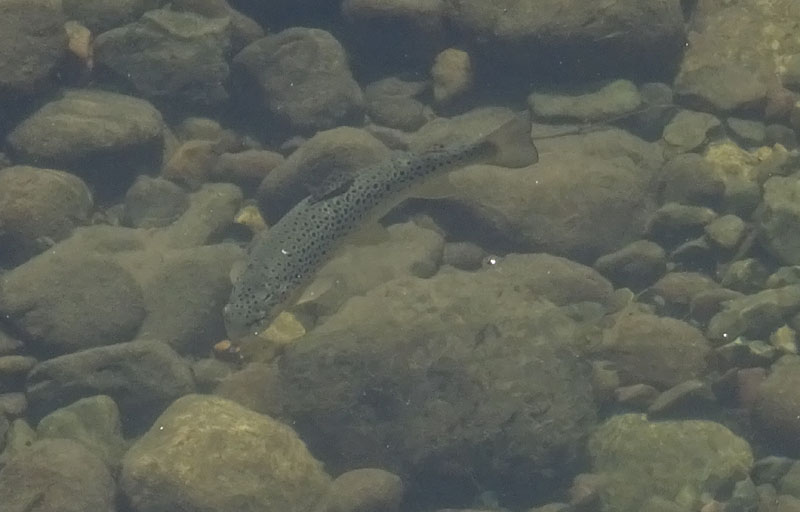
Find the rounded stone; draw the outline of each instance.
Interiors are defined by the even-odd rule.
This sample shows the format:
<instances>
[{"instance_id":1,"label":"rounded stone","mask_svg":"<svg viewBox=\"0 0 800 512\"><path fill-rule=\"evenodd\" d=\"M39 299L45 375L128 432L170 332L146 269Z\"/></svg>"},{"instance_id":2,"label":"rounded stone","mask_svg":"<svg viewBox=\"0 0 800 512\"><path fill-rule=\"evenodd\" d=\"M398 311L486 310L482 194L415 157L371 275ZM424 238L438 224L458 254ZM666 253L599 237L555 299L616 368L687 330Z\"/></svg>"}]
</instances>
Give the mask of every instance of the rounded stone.
<instances>
[{"instance_id":1,"label":"rounded stone","mask_svg":"<svg viewBox=\"0 0 800 512\"><path fill-rule=\"evenodd\" d=\"M47 103L15 128L9 135L7 140L10 147L23 158L36 161L70 163L93 157L128 154L135 149L142 149L146 145L160 142L163 131L163 120L160 113L147 101L130 96L110 92L86 89L68 91L59 99Z\"/></svg>"},{"instance_id":2,"label":"rounded stone","mask_svg":"<svg viewBox=\"0 0 800 512\"><path fill-rule=\"evenodd\" d=\"M34 342L46 353L57 354L72 352L95 346L106 345L132 339L145 315L141 289L131 275L121 266L108 258L78 254L64 254L56 249L35 258L2 276L0 280L0 310L25 338Z\"/></svg>"},{"instance_id":3,"label":"rounded stone","mask_svg":"<svg viewBox=\"0 0 800 512\"><path fill-rule=\"evenodd\" d=\"M222 511L243 510L280 510L286 512L310 511L315 503L328 489L331 479L324 471L321 463L313 458L295 432L287 426L267 416L261 415L223 398L210 396L188 395L177 400L157 419L152 429L139 439L124 456L121 477L121 486L136 511L191 510Z\"/></svg>"},{"instance_id":4,"label":"rounded stone","mask_svg":"<svg viewBox=\"0 0 800 512\"><path fill-rule=\"evenodd\" d=\"M172 223L185 212L189 204L188 195L181 187L165 179L140 176L126 194L123 213L123 222L128 226L145 228L162 227Z\"/></svg>"},{"instance_id":5,"label":"rounded stone","mask_svg":"<svg viewBox=\"0 0 800 512\"><path fill-rule=\"evenodd\" d=\"M57 241L67 237L76 225L85 224L93 204L92 196L86 184L78 177L62 171L25 166L13 166L0 170L0 237L8 237L9 246L16 257L23 257L42 247L42 240Z\"/></svg>"}]
</instances>

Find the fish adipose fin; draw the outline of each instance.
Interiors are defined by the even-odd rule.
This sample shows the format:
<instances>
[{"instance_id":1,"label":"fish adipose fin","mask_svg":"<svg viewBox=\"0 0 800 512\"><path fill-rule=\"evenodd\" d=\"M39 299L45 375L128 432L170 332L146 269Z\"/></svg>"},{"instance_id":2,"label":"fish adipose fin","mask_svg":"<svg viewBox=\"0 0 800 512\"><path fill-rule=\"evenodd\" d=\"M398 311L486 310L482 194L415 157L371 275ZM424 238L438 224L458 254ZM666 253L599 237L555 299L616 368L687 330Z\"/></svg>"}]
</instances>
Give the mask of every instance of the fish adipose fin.
<instances>
[{"instance_id":1,"label":"fish adipose fin","mask_svg":"<svg viewBox=\"0 0 800 512\"><path fill-rule=\"evenodd\" d=\"M485 142L490 145L491 155L485 162L489 164L505 167L518 168L530 166L538 161L538 152L531 139L530 120L525 115L519 115L507 122L485 137Z\"/></svg>"}]
</instances>

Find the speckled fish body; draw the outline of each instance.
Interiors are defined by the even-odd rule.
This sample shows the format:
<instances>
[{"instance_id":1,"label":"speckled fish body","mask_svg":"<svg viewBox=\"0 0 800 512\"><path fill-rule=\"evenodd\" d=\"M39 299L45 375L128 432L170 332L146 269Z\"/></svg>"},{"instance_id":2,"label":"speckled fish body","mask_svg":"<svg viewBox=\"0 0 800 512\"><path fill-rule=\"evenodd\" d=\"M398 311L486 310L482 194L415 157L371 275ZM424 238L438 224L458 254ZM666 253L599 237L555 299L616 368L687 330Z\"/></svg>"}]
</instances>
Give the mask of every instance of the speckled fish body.
<instances>
[{"instance_id":1,"label":"speckled fish body","mask_svg":"<svg viewBox=\"0 0 800 512\"><path fill-rule=\"evenodd\" d=\"M258 234L251 243L244 269L235 281L229 302L223 311L229 338L235 341L247 336L257 335L267 328L277 315L295 299L338 245L365 222L370 221L406 195L415 185L453 169L480 162L516 167L523 167L536 162L538 156L530 138L530 125L524 119L514 119L474 143L435 149L420 154L397 153L389 160L348 175L347 180L323 194L313 195L300 201L271 228Z\"/></svg>"}]
</instances>

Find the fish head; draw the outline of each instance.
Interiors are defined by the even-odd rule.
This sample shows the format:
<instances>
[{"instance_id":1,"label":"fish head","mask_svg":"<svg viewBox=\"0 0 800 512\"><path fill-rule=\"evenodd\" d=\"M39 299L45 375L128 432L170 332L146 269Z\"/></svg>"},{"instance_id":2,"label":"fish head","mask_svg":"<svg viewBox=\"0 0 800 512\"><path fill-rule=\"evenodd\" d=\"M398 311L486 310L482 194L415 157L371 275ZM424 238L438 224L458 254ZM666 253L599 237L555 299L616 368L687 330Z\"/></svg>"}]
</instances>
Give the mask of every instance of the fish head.
<instances>
[{"instance_id":1,"label":"fish head","mask_svg":"<svg viewBox=\"0 0 800 512\"><path fill-rule=\"evenodd\" d=\"M266 329L280 312L283 301L274 294L263 290L236 294L237 299L230 302L222 309L226 332L230 340L235 342L250 336L257 336Z\"/></svg>"}]
</instances>

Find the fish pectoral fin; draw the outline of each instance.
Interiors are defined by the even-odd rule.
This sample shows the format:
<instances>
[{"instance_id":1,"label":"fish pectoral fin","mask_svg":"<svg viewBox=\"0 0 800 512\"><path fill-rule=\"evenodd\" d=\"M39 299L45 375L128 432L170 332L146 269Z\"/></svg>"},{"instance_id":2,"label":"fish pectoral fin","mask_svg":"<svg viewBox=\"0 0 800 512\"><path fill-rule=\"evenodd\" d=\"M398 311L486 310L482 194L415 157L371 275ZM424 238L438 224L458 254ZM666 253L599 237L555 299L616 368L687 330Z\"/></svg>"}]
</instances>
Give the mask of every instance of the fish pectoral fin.
<instances>
[{"instance_id":1,"label":"fish pectoral fin","mask_svg":"<svg viewBox=\"0 0 800 512\"><path fill-rule=\"evenodd\" d=\"M305 187L309 190L312 204L337 196L343 193L352 185L354 178L352 171L339 168L336 168L320 181L315 183L307 182Z\"/></svg>"},{"instance_id":2,"label":"fish pectoral fin","mask_svg":"<svg viewBox=\"0 0 800 512\"><path fill-rule=\"evenodd\" d=\"M334 287L339 278L329 275L325 276L320 276L315 279L305 288L300 296L295 303L295 307L314 301Z\"/></svg>"},{"instance_id":3,"label":"fish pectoral fin","mask_svg":"<svg viewBox=\"0 0 800 512\"><path fill-rule=\"evenodd\" d=\"M231 268L229 275L231 284L235 284L239 279L243 273L246 267L246 261L243 259L234 262Z\"/></svg>"}]
</instances>

